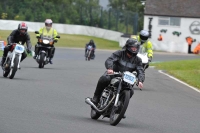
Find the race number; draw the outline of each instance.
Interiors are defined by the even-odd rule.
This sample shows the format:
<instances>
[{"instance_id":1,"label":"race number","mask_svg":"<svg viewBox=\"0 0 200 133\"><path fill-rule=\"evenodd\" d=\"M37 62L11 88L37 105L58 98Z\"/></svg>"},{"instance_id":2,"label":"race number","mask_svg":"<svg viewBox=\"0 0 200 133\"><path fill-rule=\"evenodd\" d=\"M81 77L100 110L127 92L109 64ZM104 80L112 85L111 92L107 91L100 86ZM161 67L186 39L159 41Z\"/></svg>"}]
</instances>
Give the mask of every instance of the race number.
<instances>
[{"instance_id":1,"label":"race number","mask_svg":"<svg viewBox=\"0 0 200 133\"><path fill-rule=\"evenodd\" d=\"M136 76L133 74L127 71L125 73L124 71L124 75L123 80L128 83L132 85L134 84L136 80Z\"/></svg>"}]
</instances>

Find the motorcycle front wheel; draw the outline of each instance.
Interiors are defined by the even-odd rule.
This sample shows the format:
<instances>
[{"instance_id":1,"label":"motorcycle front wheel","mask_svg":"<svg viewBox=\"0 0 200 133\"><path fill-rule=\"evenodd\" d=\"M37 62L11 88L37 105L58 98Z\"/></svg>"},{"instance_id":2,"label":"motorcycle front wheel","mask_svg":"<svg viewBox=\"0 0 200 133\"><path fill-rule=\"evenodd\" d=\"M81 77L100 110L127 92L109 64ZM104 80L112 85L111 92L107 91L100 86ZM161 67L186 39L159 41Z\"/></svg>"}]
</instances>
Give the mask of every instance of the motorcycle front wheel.
<instances>
[{"instance_id":1,"label":"motorcycle front wheel","mask_svg":"<svg viewBox=\"0 0 200 133\"><path fill-rule=\"evenodd\" d=\"M42 68L44 68L44 62L45 54L44 53L40 53L39 66L37 67Z\"/></svg>"},{"instance_id":2,"label":"motorcycle front wheel","mask_svg":"<svg viewBox=\"0 0 200 133\"><path fill-rule=\"evenodd\" d=\"M20 56L16 55L14 60L14 64L13 68L10 69L10 72L9 77L11 79L13 79L18 68L19 58L19 57Z\"/></svg>"},{"instance_id":3,"label":"motorcycle front wheel","mask_svg":"<svg viewBox=\"0 0 200 133\"><path fill-rule=\"evenodd\" d=\"M87 60L90 61L90 59L91 51L89 51L87 55Z\"/></svg>"},{"instance_id":4,"label":"motorcycle front wheel","mask_svg":"<svg viewBox=\"0 0 200 133\"><path fill-rule=\"evenodd\" d=\"M121 120L123 117L126 111L126 110L128 107L129 102L130 98L130 91L126 90L124 90L121 94L119 98L118 105L117 107L113 106L110 116L110 125L116 126Z\"/></svg>"}]
</instances>

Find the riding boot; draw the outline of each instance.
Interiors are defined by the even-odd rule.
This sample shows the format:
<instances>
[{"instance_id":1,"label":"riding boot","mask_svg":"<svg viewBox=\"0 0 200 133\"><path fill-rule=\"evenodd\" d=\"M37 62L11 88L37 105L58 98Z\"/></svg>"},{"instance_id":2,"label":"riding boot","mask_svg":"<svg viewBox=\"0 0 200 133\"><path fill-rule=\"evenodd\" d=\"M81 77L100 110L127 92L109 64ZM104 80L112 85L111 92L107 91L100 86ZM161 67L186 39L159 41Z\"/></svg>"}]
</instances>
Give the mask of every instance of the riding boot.
<instances>
[{"instance_id":1,"label":"riding boot","mask_svg":"<svg viewBox=\"0 0 200 133\"><path fill-rule=\"evenodd\" d=\"M52 58L50 58L49 61L50 64L53 64Z\"/></svg>"},{"instance_id":2,"label":"riding boot","mask_svg":"<svg viewBox=\"0 0 200 133\"><path fill-rule=\"evenodd\" d=\"M96 106L98 104L100 100L100 96L94 95L92 99L91 100Z\"/></svg>"}]
</instances>

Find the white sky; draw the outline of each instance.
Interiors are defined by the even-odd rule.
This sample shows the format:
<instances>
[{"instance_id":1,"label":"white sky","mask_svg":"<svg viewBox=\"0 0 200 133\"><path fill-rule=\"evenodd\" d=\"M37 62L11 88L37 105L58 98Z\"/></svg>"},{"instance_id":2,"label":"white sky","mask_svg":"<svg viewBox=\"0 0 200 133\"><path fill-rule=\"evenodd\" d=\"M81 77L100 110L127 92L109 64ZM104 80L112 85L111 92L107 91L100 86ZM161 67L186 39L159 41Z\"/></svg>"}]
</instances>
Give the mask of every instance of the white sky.
<instances>
[{"instance_id":1,"label":"white sky","mask_svg":"<svg viewBox=\"0 0 200 133\"><path fill-rule=\"evenodd\" d=\"M99 4L103 7L107 7L108 3L109 3L108 0L99 0Z\"/></svg>"}]
</instances>

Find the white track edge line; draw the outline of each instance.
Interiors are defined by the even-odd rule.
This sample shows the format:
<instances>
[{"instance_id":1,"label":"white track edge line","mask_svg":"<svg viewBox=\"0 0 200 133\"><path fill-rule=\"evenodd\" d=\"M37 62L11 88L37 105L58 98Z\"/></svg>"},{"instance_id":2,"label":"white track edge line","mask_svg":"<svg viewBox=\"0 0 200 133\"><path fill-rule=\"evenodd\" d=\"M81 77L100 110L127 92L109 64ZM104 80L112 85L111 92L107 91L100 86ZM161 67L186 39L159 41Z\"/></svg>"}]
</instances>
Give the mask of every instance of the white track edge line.
<instances>
[{"instance_id":1,"label":"white track edge line","mask_svg":"<svg viewBox=\"0 0 200 133\"><path fill-rule=\"evenodd\" d=\"M158 72L159 72L177 81L187 86L200 93L200 90L192 86L191 86L188 84L170 75L165 73L161 70L158 70Z\"/></svg>"}]
</instances>

